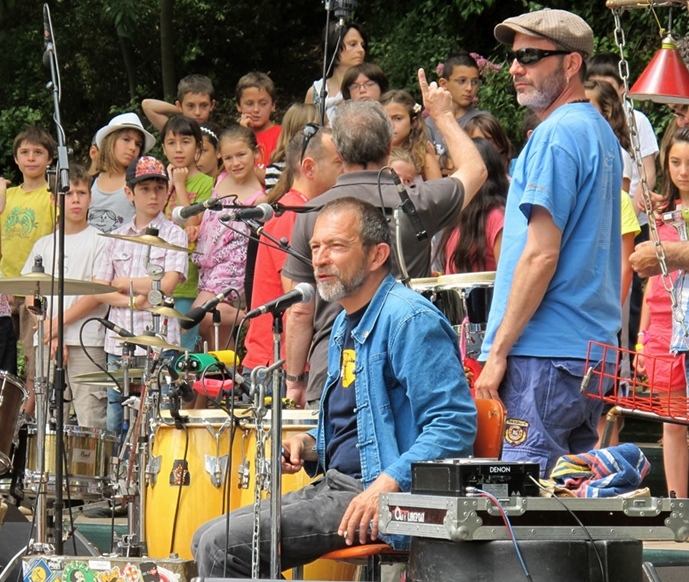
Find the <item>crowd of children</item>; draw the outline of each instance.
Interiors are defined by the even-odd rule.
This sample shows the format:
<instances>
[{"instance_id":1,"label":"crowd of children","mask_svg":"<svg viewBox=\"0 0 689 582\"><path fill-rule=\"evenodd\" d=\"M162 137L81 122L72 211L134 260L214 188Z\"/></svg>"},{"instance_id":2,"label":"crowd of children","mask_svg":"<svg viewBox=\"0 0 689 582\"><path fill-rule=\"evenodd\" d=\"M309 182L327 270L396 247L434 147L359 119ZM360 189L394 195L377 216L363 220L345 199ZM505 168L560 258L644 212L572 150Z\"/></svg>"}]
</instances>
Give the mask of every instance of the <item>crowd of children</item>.
<instances>
[{"instance_id":1,"label":"crowd of children","mask_svg":"<svg viewBox=\"0 0 689 582\"><path fill-rule=\"evenodd\" d=\"M407 188L451 173L454 166L439 131L408 92L390 88L386 74L374 63L365 62L367 38L361 26L351 23L325 34L330 60L323 79L313 82L303 103L291 105L280 124L276 123L276 89L268 74L253 71L239 78L236 89L236 124L222 128L211 120L217 100L210 78L193 74L181 79L174 104L150 98L142 102L143 113L158 133L167 165L147 155L157 141L134 112L119 113L95 133L90 152L91 171L72 164L66 201L64 266L67 277L98 280L118 289L104 296L70 297L65 303L65 342L70 376L93 370L93 361L113 367L122 353L114 335L92 321L79 336L80 324L88 317L107 317L114 323L138 335L154 325L148 294L157 281L182 314L220 294L226 295L218 306L221 322L219 334L210 313L194 328L181 333L177 320L168 321L166 341L199 352L204 341L212 350L232 346L234 326L252 302L252 286L261 284L253 269L257 247L246 224L211 211L188 218L181 227L172 222L174 207L215 199L234 206L252 206L294 195L295 167L300 181L308 183L300 167L312 135L335 119L343 100L380 100L393 126L389 164ZM497 118L477 106L482 79L480 63L469 53L452 54L438 69L438 84L450 92L457 121L474 139L488 169L488 179L470 204L436 242L435 268L446 273L495 270L500 254L504 210L515 148ZM16 188L0 177L1 277L14 277L31 271L35 258L41 256L47 273L55 269L55 197L50 194L45 172L55 156L55 141L41 128L29 127L14 139L13 154L23 180ZM614 127L625 162L623 212L626 222L624 253L628 256L640 231L636 218L641 193L637 168L631 162L629 137L620 98L623 85L609 55L597 55L588 66L587 96ZM0 295L0 364L5 371L16 373L15 329L27 359L26 378L30 394L35 370L34 321L29 309L32 300ZM668 298L658 290L660 283L652 279L646 287L640 325L643 349L636 360L637 369L649 372L642 355L669 353ZM123 420L118 394L112 391L106 400L104 392L70 381L72 408L80 425L119 429ZM666 142L662 197L669 208L678 197L686 208L685 181L678 168L686 162L689 134L681 129ZM647 118L635 111L642 139L642 156L649 186L654 187L658 146ZM678 494L686 495L687 456L678 453L687 431L666 427L665 444L682 462L682 478L671 472L667 481ZM160 239L195 252L185 253L99 237L99 233L138 236L149 227L155 227ZM623 304L632 288L632 314L641 307L628 261L623 260ZM44 348L48 354L57 331L53 303L49 301ZM683 359L677 358L672 390L685 390ZM539 122L533 115L525 115L524 137L526 141ZM674 238L672 228L660 227L662 237ZM90 353L90 360L81 356L81 346ZM33 414L33 395L25 409ZM153 277L150 264L163 270ZM295 158L301 143L301 161Z\"/></svg>"}]
</instances>

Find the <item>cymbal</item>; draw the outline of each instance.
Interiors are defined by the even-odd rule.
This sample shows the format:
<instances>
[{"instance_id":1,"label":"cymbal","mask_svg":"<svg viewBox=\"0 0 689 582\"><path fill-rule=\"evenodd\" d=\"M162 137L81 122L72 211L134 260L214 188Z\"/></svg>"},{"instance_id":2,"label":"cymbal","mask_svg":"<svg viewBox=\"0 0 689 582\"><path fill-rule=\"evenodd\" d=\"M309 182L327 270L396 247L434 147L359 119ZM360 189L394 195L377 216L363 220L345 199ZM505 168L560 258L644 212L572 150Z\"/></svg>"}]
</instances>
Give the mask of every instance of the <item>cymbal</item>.
<instances>
[{"instance_id":1,"label":"cymbal","mask_svg":"<svg viewBox=\"0 0 689 582\"><path fill-rule=\"evenodd\" d=\"M17 277L12 277L0 278L0 293L11 295L32 295L38 286L41 293L45 294L51 292L51 285L54 293L57 293L58 279L46 273L30 273ZM119 291L116 287L92 282L75 279L64 279L64 291L65 295L94 295Z\"/></svg>"},{"instance_id":2,"label":"cymbal","mask_svg":"<svg viewBox=\"0 0 689 582\"><path fill-rule=\"evenodd\" d=\"M175 309L171 307L163 306L147 308L146 311L163 316L170 318L186 321L193 321L193 320Z\"/></svg>"},{"instance_id":3,"label":"cymbal","mask_svg":"<svg viewBox=\"0 0 689 582\"><path fill-rule=\"evenodd\" d=\"M197 253L188 248L171 244L156 235L146 234L132 236L109 233L100 233L100 236L122 240L169 250L187 253Z\"/></svg>"},{"instance_id":4,"label":"cymbal","mask_svg":"<svg viewBox=\"0 0 689 582\"><path fill-rule=\"evenodd\" d=\"M97 386L111 386L113 383L111 378L103 372L93 372L91 373L85 373L73 376L69 379L77 383ZM129 378L133 381L140 381L143 376L144 370L139 368L129 369ZM109 372L118 382L122 382L124 378L124 373L122 369L120 369Z\"/></svg>"},{"instance_id":5,"label":"cymbal","mask_svg":"<svg viewBox=\"0 0 689 582\"><path fill-rule=\"evenodd\" d=\"M139 335L141 336L128 337L116 336L116 340L137 345L151 347L161 348L165 350L185 351L185 348L168 343L159 337L154 335Z\"/></svg>"}]
</instances>

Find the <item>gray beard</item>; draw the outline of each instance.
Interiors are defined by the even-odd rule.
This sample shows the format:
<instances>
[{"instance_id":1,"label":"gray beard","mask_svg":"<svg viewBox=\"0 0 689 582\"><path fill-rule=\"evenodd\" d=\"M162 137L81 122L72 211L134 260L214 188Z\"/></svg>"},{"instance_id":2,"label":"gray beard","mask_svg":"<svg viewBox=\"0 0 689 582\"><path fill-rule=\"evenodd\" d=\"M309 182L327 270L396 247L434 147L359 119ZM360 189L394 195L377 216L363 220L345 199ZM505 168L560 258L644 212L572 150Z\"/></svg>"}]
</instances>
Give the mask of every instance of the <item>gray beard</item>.
<instances>
[{"instance_id":1,"label":"gray beard","mask_svg":"<svg viewBox=\"0 0 689 582\"><path fill-rule=\"evenodd\" d=\"M352 281L346 284L340 279L333 283L328 283L318 282L317 285L318 292L320 296L324 301L333 302L339 301L351 294L361 287L366 277L366 273L363 271L356 275Z\"/></svg>"},{"instance_id":2,"label":"gray beard","mask_svg":"<svg viewBox=\"0 0 689 582\"><path fill-rule=\"evenodd\" d=\"M527 107L536 112L547 110L555 100L563 91L566 85L566 81L562 78L554 78L542 86L541 92L526 94L517 94L517 100L520 105Z\"/></svg>"}]
</instances>

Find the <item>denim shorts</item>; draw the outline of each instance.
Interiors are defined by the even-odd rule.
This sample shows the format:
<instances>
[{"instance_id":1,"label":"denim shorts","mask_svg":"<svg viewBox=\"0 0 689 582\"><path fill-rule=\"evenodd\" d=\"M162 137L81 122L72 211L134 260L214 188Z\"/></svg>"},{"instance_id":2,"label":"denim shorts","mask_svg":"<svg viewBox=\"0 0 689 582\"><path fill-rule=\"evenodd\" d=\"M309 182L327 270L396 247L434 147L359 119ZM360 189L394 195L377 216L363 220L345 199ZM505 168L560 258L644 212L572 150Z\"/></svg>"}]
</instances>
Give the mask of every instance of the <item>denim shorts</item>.
<instances>
[{"instance_id":1,"label":"denim shorts","mask_svg":"<svg viewBox=\"0 0 689 582\"><path fill-rule=\"evenodd\" d=\"M580 390L585 371L585 359L559 359L513 356L508 358L506 372L498 393L507 410L507 416L502 459L508 461L527 461L540 463L542 477L547 475L562 455L586 452L593 448L597 441L597 424L603 408L602 400L588 397ZM597 391L598 385L594 382L591 391Z\"/></svg>"}]
</instances>

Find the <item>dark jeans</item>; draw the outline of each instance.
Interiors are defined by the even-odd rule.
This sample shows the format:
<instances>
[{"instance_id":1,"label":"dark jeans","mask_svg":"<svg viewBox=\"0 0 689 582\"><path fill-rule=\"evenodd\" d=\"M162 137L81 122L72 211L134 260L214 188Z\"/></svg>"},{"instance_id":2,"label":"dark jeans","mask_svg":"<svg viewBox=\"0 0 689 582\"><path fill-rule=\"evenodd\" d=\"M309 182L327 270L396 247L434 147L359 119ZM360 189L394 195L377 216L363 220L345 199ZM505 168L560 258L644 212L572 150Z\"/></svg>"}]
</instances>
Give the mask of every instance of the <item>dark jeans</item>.
<instances>
[{"instance_id":1,"label":"dark jeans","mask_svg":"<svg viewBox=\"0 0 689 582\"><path fill-rule=\"evenodd\" d=\"M344 539L337 534L338 527L349 503L362 489L361 481L330 469L324 478L302 489L288 493L282 497L281 540L281 565L284 570L309 563L327 552L345 547ZM203 524L195 533L192 542L192 551L197 563L199 577L251 578L253 516L253 505L248 505L229 514L229 542L226 541L226 515ZM261 503L261 518L260 567L262 577L267 577L270 573L270 499Z\"/></svg>"}]
</instances>

